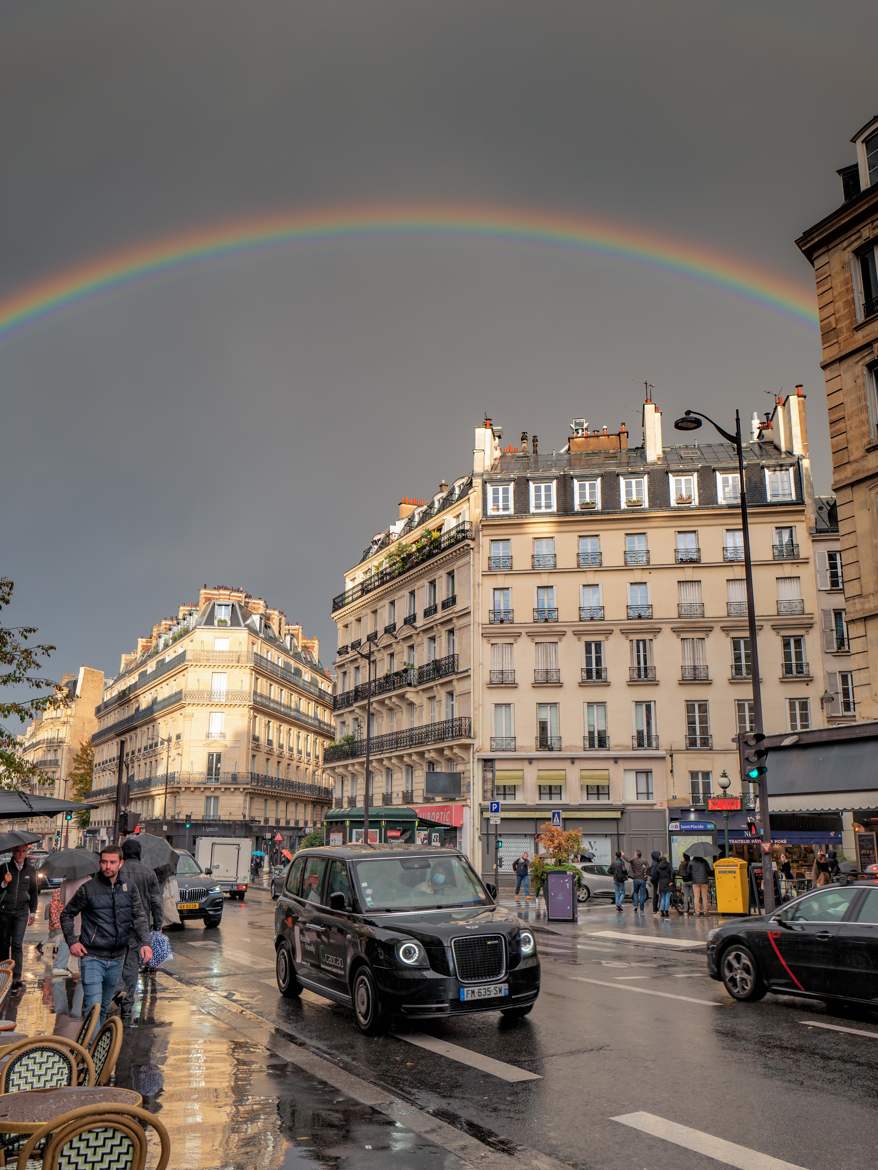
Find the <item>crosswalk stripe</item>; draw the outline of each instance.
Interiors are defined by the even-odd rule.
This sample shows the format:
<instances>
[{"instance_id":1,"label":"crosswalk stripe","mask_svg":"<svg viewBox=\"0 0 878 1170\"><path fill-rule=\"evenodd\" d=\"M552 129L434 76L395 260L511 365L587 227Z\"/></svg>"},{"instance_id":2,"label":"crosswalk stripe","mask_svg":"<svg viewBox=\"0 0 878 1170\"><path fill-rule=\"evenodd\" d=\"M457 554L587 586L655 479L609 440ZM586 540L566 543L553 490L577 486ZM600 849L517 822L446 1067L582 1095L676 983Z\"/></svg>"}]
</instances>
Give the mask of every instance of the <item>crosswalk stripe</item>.
<instances>
[{"instance_id":1,"label":"crosswalk stripe","mask_svg":"<svg viewBox=\"0 0 878 1170\"><path fill-rule=\"evenodd\" d=\"M802 1166L770 1156L690 1127L676 1123L649 1112L635 1112L630 1114L616 1116L611 1120L710 1158L739 1170L807 1170Z\"/></svg>"},{"instance_id":2,"label":"crosswalk stripe","mask_svg":"<svg viewBox=\"0 0 878 1170\"><path fill-rule=\"evenodd\" d=\"M540 1075L462 1047L428 1034L416 1033L395 1034L396 1039L444 1056L449 1059L486 1073L510 1083L517 1083L542 1079Z\"/></svg>"},{"instance_id":3,"label":"crosswalk stripe","mask_svg":"<svg viewBox=\"0 0 878 1170\"><path fill-rule=\"evenodd\" d=\"M701 999L658 990L650 988L636 988L627 984L623 985L618 981L600 980L582 976L571 976L566 977L578 982L637 993L687 1002L705 1006L718 1007L723 1006L718 1001Z\"/></svg>"}]
</instances>

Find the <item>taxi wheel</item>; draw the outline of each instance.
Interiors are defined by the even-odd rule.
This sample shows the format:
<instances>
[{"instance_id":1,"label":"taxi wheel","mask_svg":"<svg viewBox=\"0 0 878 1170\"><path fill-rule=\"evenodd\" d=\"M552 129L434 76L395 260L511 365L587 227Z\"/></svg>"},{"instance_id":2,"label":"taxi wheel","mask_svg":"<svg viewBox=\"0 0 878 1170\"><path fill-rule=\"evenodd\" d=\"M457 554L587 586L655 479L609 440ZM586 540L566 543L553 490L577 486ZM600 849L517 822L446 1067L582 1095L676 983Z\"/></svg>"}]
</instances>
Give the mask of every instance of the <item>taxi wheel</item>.
<instances>
[{"instance_id":1,"label":"taxi wheel","mask_svg":"<svg viewBox=\"0 0 878 1170\"><path fill-rule=\"evenodd\" d=\"M364 965L358 968L353 980L352 993L355 1021L360 1031L366 1035L376 1036L385 1033L388 1025L386 1012L381 1002L380 996L374 976L370 968Z\"/></svg>"},{"instance_id":2,"label":"taxi wheel","mask_svg":"<svg viewBox=\"0 0 878 1170\"><path fill-rule=\"evenodd\" d=\"M285 998L298 998L301 994L302 988L296 976L294 964L288 946L284 944L278 947L276 954L276 979L279 991Z\"/></svg>"},{"instance_id":3,"label":"taxi wheel","mask_svg":"<svg viewBox=\"0 0 878 1170\"><path fill-rule=\"evenodd\" d=\"M732 943L722 954L720 962L720 970L723 984L730 995L738 1001L751 1002L763 998L767 990L755 958L750 950L742 944Z\"/></svg>"}]
</instances>

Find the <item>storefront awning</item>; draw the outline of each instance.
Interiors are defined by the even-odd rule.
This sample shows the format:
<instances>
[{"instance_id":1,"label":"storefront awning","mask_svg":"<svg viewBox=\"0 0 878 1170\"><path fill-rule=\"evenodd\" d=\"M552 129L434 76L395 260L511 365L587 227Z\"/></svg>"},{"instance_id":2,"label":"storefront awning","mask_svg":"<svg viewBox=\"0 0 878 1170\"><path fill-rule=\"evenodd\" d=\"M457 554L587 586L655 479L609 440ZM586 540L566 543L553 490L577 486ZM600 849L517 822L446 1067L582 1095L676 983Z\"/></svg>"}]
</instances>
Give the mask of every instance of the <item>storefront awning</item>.
<instances>
[{"instance_id":1,"label":"storefront awning","mask_svg":"<svg viewBox=\"0 0 878 1170\"><path fill-rule=\"evenodd\" d=\"M821 813L831 812L837 813L843 810L858 811L878 811L878 796L874 786L871 791L845 791L796 795L769 796L770 812Z\"/></svg>"}]
</instances>

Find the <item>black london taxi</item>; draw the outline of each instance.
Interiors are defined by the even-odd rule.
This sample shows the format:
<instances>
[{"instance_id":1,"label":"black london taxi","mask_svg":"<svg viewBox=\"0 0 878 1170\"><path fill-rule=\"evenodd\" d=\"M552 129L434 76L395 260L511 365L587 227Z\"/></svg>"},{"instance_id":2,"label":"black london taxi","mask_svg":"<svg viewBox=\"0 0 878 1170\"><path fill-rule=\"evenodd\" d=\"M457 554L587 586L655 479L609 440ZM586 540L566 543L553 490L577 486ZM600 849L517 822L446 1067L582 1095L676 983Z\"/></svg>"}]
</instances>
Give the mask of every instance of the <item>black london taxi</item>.
<instances>
[{"instance_id":1,"label":"black london taxi","mask_svg":"<svg viewBox=\"0 0 878 1170\"><path fill-rule=\"evenodd\" d=\"M772 915L736 920L710 931L707 945L708 971L738 1001L760 1000L768 992L827 1000L837 1000L878 1007L878 887L875 882L862 880L816 888L794 899Z\"/></svg>"},{"instance_id":2,"label":"black london taxi","mask_svg":"<svg viewBox=\"0 0 878 1170\"><path fill-rule=\"evenodd\" d=\"M282 995L297 998L304 987L353 1009L357 1027L368 1036L385 1032L394 1013L409 1018L448 1017L470 1012L497 1011L509 1020L527 1016L539 994L540 970L534 934L514 914L499 906L464 856L453 850L408 845L375 847L353 845L300 850L290 866L275 910L276 981Z\"/></svg>"}]
</instances>

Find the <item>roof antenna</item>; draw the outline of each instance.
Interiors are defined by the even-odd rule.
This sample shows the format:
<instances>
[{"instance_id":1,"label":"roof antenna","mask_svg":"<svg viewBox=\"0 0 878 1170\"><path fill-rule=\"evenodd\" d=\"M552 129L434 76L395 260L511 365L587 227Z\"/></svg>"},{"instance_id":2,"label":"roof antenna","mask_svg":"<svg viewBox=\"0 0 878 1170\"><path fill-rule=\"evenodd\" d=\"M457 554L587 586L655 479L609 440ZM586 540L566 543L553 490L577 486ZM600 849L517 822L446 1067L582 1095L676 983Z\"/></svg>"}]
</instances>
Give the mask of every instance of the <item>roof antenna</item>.
<instances>
[{"instance_id":1,"label":"roof antenna","mask_svg":"<svg viewBox=\"0 0 878 1170\"><path fill-rule=\"evenodd\" d=\"M645 380L643 383L645 391L645 402L652 403L652 393L655 389L654 385Z\"/></svg>"}]
</instances>

